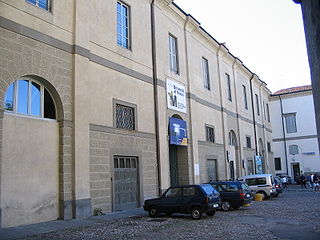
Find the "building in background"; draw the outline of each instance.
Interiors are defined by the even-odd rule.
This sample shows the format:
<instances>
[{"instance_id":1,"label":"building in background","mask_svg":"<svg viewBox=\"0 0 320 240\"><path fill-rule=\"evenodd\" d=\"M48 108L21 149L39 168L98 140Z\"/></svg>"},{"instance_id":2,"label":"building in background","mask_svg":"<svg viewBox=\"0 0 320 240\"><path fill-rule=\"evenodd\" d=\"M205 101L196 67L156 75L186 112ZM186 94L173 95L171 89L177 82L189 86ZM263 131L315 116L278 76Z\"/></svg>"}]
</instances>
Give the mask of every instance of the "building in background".
<instances>
[{"instance_id":1,"label":"building in background","mask_svg":"<svg viewBox=\"0 0 320 240\"><path fill-rule=\"evenodd\" d=\"M279 175L288 175L296 181L298 176L301 174L320 173L320 160L314 110L313 102L312 87L310 86L301 86L280 90L272 94L270 98L271 110L270 108L273 131L274 159L275 165L275 172Z\"/></svg>"},{"instance_id":2,"label":"building in background","mask_svg":"<svg viewBox=\"0 0 320 240\"><path fill-rule=\"evenodd\" d=\"M231 179L253 173L274 172L273 157L271 146L272 134L269 110L269 91L265 84L222 44L205 31L195 19L169 0L148 1L144 0L109 1L99 0L89 4L83 0L58 1L24 0L15 1L3 0L0 4L0 131L1 180L0 185L1 226L6 227L57 219L83 218L92 215L94 211L112 212L142 206L144 199L154 197L172 185L207 182L212 179Z\"/></svg>"},{"instance_id":3,"label":"building in background","mask_svg":"<svg viewBox=\"0 0 320 240\"><path fill-rule=\"evenodd\" d=\"M320 105L318 104L320 101L320 13L319 15L320 9L320 0L292 0L295 2L301 4L302 13L303 17L305 33L308 54L311 77L315 107L315 114L317 127L319 147L320 149Z\"/></svg>"}]
</instances>

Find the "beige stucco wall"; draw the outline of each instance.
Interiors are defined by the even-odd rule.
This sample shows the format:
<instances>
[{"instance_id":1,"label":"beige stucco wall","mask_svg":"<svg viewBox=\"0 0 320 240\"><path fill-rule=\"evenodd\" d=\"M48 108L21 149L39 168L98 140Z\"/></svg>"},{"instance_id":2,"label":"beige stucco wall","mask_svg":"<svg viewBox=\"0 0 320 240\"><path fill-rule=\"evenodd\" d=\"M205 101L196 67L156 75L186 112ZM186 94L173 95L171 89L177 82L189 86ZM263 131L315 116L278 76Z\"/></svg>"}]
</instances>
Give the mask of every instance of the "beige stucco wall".
<instances>
[{"instance_id":1,"label":"beige stucco wall","mask_svg":"<svg viewBox=\"0 0 320 240\"><path fill-rule=\"evenodd\" d=\"M59 146L58 123L53 120L46 120L8 114L5 113L4 118L2 168L1 181L2 187L1 202L2 214L3 218L2 227L6 227L51 220L58 219L58 201L59 191L58 172Z\"/></svg>"}]
</instances>

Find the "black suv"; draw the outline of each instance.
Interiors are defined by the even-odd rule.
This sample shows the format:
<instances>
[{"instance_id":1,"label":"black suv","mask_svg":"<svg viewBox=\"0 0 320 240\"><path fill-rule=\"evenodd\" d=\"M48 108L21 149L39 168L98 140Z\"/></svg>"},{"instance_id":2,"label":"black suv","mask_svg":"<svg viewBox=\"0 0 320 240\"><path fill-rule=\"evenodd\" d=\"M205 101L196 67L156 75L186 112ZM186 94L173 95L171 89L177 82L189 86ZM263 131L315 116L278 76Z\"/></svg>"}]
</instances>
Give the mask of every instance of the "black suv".
<instances>
[{"instance_id":1,"label":"black suv","mask_svg":"<svg viewBox=\"0 0 320 240\"><path fill-rule=\"evenodd\" d=\"M214 182L210 182L210 183L213 187L219 191L222 203L221 204L221 209L225 211L228 211L232 209L230 208L237 209L242 206L248 206L251 202L253 198L251 191L249 187L245 182L237 181L218 181Z\"/></svg>"},{"instance_id":2,"label":"black suv","mask_svg":"<svg viewBox=\"0 0 320 240\"><path fill-rule=\"evenodd\" d=\"M218 191L213 188L210 184L201 184L197 185L187 185L183 186L171 187L165 191L161 197L153 199L145 200L144 205L144 210L149 212L149 217L157 217L159 213L165 213L170 216L173 213L191 213L192 218L196 220L200 219L203 213L209 216L213 216L215 214L215 210L220 207L220 195Z\"/></svg>"}]
</instances>

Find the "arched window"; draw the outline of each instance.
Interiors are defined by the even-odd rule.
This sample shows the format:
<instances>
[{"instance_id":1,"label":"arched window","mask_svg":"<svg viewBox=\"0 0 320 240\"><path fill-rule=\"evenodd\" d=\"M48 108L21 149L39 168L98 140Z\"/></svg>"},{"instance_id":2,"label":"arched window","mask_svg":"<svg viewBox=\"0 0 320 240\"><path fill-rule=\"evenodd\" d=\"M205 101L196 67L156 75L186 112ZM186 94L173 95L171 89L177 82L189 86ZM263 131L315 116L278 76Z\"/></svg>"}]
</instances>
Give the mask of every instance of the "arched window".
<instances>
[{"instance_id":1,"label":"arched window","mask_svg":"<svg viewBox=\"0 0 320 240\"><path fill-rule=\"evenodd\" d=\"M5 110L15 113L34 116L43 118L56 119L56 110L54 102L48 90L42 85L32 80L16 80L15 82L11 83L7 90L5 95L4 106Z\"/></svg>"},{"instance_id":2,"label":"arched window","mask_svg":"<svg viewBox=\"0 0 320 240\"><path fill-rule=\"evenodd\" d=\"M229 133L229 145L233 146L237 146L237 142L235 133L233 133L235 132L231 130Z\"/></svg>"}]
</instances>

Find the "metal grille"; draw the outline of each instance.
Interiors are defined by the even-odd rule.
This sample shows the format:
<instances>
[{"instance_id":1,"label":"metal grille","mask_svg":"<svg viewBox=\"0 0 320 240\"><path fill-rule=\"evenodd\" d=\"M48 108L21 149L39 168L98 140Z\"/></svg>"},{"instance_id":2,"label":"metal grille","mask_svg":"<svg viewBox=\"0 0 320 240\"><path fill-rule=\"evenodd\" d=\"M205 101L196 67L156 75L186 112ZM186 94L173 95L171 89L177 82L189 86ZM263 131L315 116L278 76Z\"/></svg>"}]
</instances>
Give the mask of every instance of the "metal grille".
<instances>
[{"instance_id":1,"label":"metal grille","mask_svg":"<svg viewBox=\"0 0 320 240\"><path fill-rule=\"evenodd\" d=\"M115 211L130 209L138 207L138 161L137 157L128 157L118 156L114 158L114 182L115 204Z\"/></svg>"},{"instance_id":2,"label":"metal grille","mask_svg":"<svg viewBox=\"0 0 320 240\"><path fill-rule=\"evenodd\" d=\"M116 104L116 127L130 130L135 130L134 112L134 108L118 104Z\"/></svg>"},{"instance_id":3,"label":"metal grille","mask_svg":"<svg viewBox=\"0 0 320 240\"><path fill-rule=\"evenodd\" d=\"M212 142L216 141L214 139L214 128L206 126L206 141Z\"/></svg>"}]
</instances>

